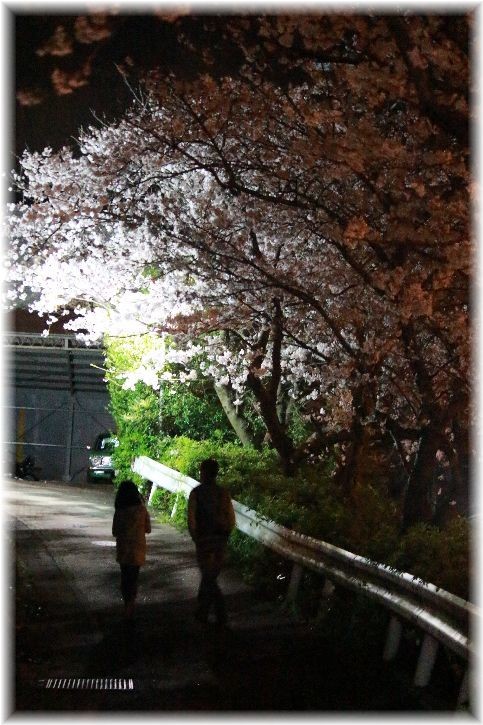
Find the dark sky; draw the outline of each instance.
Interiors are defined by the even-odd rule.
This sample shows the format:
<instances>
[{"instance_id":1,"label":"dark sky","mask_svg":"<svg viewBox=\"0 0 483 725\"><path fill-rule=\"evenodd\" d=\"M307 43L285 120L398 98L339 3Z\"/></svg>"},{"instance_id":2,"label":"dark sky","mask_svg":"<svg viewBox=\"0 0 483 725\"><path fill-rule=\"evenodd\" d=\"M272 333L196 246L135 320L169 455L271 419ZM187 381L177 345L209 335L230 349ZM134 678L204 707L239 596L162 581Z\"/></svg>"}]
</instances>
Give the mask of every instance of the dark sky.
<instances>
[{"instance_id":1,"label":"dark sky","mask_svg":"<svg viewBox=\"0 0 483 725\"><path fill-rule=\"evenodd\" d=\"M84 57L93 51L93 46L77 46L72 58L39 57L37 51L50 36L58 25L72 22L72 17L21 14L15 16L14 32L15 54L15 91L31 90L40 91L44 96L43 103L27 106L16 103L16 121L15 144L17 153L27 146L32 149L40 149L47 145L57 147L67 142L80 126L94 123L91 109L99 115L107 114L116 116L130 99L130 93L116 67L128 55L132 55L133 48L142 49L146 59L153 43L168 56L169 43L167 38L161 38L160 33L162 26L158 23L158 38L153 37L154 24L152 18L129 18L129 22L119 23L119 29L112 38L95 49L96 55L89 84L68 95L59 95L54 92L51 82L51 74L55 67L70 68L81 65ZM149 25L152 31L147 31Z\"/></svg>"},{"instance_id":2,"label":"dark sky","mask_svg":"<svg viewBox=\"0 0 483 725\"><path fill-rule=\"evenodd\" d=\"M80 126L95 123L92 112L109 118L120 114L131 98L131 94L116 66L128 56L134 61L134 68L141 70L154 66L186 76L200 71L200 49L206 45L217 54L221 70L226 70L229 62L236 63L236 52L224 46L222 36L223 17L214 13L180 18L176 24L148 14L121 15L114 18L112 35L99 43L91 45L76 43L71 56L61 57L39 56L38 51L59 25L72 28L75 15L37 15L22 13L15 16L13 26L15 49L15 92L35 90L44 96L43 103L27 107L15 101L16 111L15 153L19 153L26 147L37 151L48 145L58 148L75 135ZM75 69L82 66L83 59L95 52L89 84L68 95L57 96L52 87L51 76L55 68ZM193 46L192 53L178 42L180 29Z\"/></svg>"}]
</instances>

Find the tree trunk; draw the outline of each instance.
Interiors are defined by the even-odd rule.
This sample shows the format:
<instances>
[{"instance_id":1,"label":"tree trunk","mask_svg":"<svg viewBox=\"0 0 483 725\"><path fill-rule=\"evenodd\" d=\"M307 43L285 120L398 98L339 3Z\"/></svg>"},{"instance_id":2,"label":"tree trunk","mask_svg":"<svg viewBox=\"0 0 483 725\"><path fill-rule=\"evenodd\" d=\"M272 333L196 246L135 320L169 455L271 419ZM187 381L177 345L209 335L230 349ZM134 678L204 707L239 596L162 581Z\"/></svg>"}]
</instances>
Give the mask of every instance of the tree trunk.
<instances>
[{"instance_id":1,"label":"tree trunk","mask_svg":"<svg viewBox=\"0 0 483 725\"><path fill-rule=\"evenodd\" d=\"M340 487L344 496L348 498L357 485L375 484L382 479L381 460L387 460L382 456L384 452L379 429L370 424L362 425L359 419L355 419L351 431L351 441L345 452L345 462L336 475L336 480Z\"/></svg>"},{"instance_id":2,"label":"tree trunk","mask_svg":"<svg viewBox=\"0 0 483 725\"><path fill-rule=\"evenodd\" d=\"M288 396L280 384L279 384L277 389L276 408L278 418L283 426L287 427L289 420L290 416L290 412L292 408L294 403L293 399Z\"/></svg>"},{"instance_id":3,"label":"tree trunk","mask_svg":"<svg viewBox=\"0 0 483 725\"><path fill-rule=\"evenodd\" d=\"M293 441L287 433L286 428L279 419L277 414L276 395L270 394L274 391L267 392L260 380L257 376L250 372L247 377L247 383L258 402L260 407L260 413L269 435L271 443L277 452L281 461L283 470L285 475L289 476L293 475L296 466L294 458L294 448Z\"/></svg>"},{"instance_id":4,"label":"tree trunk","mask_svg":"<svg viewBox=\"0 0 483 725\"><path fill-rule=\"evenodd\" d=\"M349 496L352 489L357 465L358 453L358 449L360 445L359 432L353 432L353 439L348 445L344 453L345 462L341 462L335 478L336 483L340 488L345 499Z\"/></svg>"},{"instance_id":5,"label":"tree trunk","mask_svg":"<svg viewBox=\"0 0 483 725\"><path fill-rule=\"evenodd\" d=\"M246 423L242 416L239 415L232 401L229 387L225 385L215 385L215 390L225 413L232 427L243 446L250 446L254 445L254 440L249 431Z\"/></svg>"},{"instance_id":6,"label":"tree trunk","mask_svg":"<svg viewBox=\"0 0 483 725\"><path fill-rule=\"evenodd\" d=\"M402 528L403 532L416 523L430 521L432 513L429 499L435 467L435 458L440 438L435 432L428 428L424 430L421 436L418 453L410 476L404 498Z\"/></svg>"},{"instance_id":7,"label":"tree trunk","mask_svg":"<svg viewBox=\"0 0 483 725\"><path fill-rule=\"evenodd\" d=\"M467 516L470 511L469 491L470 469L470 444L469 432L467 427L461 425L456 421L453 427L454 437L454 447L456 451L456 456L452 466L454 471L456 488L455 493L458 512L462 515Z\"/></svg>"},{"instance_id":8,"label":"tree trunk","mask_svg":"<svg viewBox=\"0 0 483 725\"><path fill-rule=\"evenodd\" d=\"M370 446L374 435L373 426L362 422L374 413L375 403L374 383L369 385L359 386L353 391L353 399L355 414L351 428L351 442L347 448L345 458L345 464L338 474L337 478L344 496L349 497L357 481L364 481L365 465L370 455Z\"/></svg>"}]
</instances>

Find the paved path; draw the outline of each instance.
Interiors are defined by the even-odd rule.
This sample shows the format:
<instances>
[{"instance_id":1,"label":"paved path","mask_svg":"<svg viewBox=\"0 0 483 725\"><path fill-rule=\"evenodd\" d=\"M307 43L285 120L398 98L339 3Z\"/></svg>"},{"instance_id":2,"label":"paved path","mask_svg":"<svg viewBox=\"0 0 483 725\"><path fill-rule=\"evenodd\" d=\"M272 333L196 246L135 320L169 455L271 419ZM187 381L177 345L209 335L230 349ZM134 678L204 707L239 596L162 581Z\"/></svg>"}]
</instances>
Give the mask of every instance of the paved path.
<instances>
[{"instance_id":1,"label":"paved path","mask_svg":"<svg viewBox=\"0 0 483 725\"><path fill-rule=\"evenodd\" d=\"M155 523L148 539L148 559L141 572L136 624L124 624L119 589L119 573L111 530L114 491L106 484L79 485L11 480L5 495L10 523L9 537L15 552L11 564L16 580L16 679L11 708L18 711L232 711L383 710L418 709L418 705L383 668L379 653L353 652L325 640L315 629L294 621L279 607L260 601L232 570L223 572L220 583L226 595L231 627L223 633L195 622L193 616L198 579L191 539L168 525ZM132 680L133 690L93 690L94 680ZM84 682L88 689L51 689L45 685L53 680Z\"/></svg>"},{"instance_id":2,"label":"paved path","mask_svg":"<svg viewBox=\"0 0 483 725\"><path fill-rule=\"evenodd\" d=\"M114 497L110 485L75 486L70 484L11 481L6 497L13 524L11 535L16 544L17 581L17 688L16 709L175 709L200 710L273 708L275 693L271 693L269 675L247 701L247 683L259 674L256 663L272 656L275 645L278 659L284 655L283 639L288 646L296 626L286 614L260 602L232 571L223 572L219 581L226 595L232 632L218 633L214 627L204 627L192 620L198 579L191 539L168 525L155 523L148 539L148 558L141 572L137 618L133 626L124 625L119 590L119 572L111 530ZM50 691L41 685L54 678L128 678L134 680L134 692ZM277 679L277 692L284 681ZM235 647L236 658L229 656Z\"/></svg>"}]
</instances>

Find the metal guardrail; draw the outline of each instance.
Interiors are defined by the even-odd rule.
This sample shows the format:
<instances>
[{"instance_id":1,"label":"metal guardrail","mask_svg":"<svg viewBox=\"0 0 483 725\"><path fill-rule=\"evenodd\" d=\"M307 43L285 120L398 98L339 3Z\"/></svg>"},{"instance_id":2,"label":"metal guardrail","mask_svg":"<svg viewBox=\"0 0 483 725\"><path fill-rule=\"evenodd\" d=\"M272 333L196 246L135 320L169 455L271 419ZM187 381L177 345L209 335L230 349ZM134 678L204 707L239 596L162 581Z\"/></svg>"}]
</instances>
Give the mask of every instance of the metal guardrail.
<instances>
[{"instance_id":1,"label":"metal guardrail","mask_svg":"<svg viewBox=\"0 0 483 725\"><path fill-rule=\"evenodd\" d=\"M333 584L359 592L380 604L391 612L383 658L388 661L396 656L402 633L402 619L424 631L425 635L422 645L414 679L415 685L423 687L428 684L440 643L467 661L475 655L475 647L469 636L469 628L480 616L479 608L457 596L411 575L286 528L261 516L241 503L233 500L237 528L241 531L294 563L287 599L294 599L304 569L312 570L324 576ZM190 492L199 482L145 456L134 459L132 470L153 483L149 501L158 486L187 497ZM468 672L462 682L458 704L468 700Z\"/></svg>"}]
</instances>

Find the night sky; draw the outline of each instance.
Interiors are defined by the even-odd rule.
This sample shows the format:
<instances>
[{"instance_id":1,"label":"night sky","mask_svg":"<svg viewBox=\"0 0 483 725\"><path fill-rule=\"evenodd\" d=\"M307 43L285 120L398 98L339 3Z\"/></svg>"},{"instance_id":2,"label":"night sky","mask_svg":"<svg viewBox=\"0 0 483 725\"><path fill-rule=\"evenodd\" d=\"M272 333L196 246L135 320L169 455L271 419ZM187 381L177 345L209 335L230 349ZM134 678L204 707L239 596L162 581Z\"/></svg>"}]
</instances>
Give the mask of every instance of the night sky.
<instances>
[{"instance_id":1,"label":"night sky","mask_svg":"<svg viewBox=\"0 0 483 725\"><path fill-rule=\"evenodd\" d=\"M67 16L23 15L15 16L14 32L15 52L15 92L33 89L44 94L44 100L39 104L26 106L16 102L16 121L15 138L16 154L26 147L39 150L48 144L56 148L70 141L70 136L76 136L77 129L81 126L95 123L92 111L101 116L113 116L121 112L131 97L128 89L116 67L130 51L130 45L143 45L140 41L143 36L142 21L132 25L128 34L121 32L117 33L112 42L107 42L98 50L89 84L68 95L56 95L49 78L55 65L71 66L80 63L85 52L93 51L91 47L78 48L73 58L64 59L39 57L37 51L53 32L56 26L70 20Z\"/></svg>"},{"instance_id":2,"label":"night sky","mask_svg":"<svg viewBox=\"0 0 483 725\"><path fill-rule=\"evenodd\" d=\"M236 52L224 46L221 31L223 18L214 14L182 17L177 24L149 15L123 15L115 17L112 35L98 44L86 45L75 43L73 54L63 57L39 56L38 50L52 35L58 25L72 26L75 15L35 15L23 13L16 15L12 24L15 52L15 93L33 90L44 98L40 104L25 106L15 100L15 154L27 147L33 150L41 150L47 145L57 148L72 141L79 127L96 123L92 113L108 119L118 116L131 100L131 93L116 66L123 63L127 56L133 60L134 72L156 67L188 77L201 70L199 51L206 45L217 54L218 71L224 72L237 63ZM56 95L51 82L51 75L55 68L74 69L81 66L86 57L94 52L90 82L69 95ZM178 34L180 30L193 46L192 53L179 43ZM218 72L212 66L209 72Z\"/></svg>"}]
</instances>

